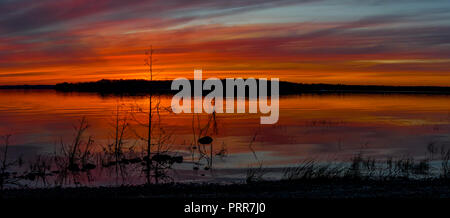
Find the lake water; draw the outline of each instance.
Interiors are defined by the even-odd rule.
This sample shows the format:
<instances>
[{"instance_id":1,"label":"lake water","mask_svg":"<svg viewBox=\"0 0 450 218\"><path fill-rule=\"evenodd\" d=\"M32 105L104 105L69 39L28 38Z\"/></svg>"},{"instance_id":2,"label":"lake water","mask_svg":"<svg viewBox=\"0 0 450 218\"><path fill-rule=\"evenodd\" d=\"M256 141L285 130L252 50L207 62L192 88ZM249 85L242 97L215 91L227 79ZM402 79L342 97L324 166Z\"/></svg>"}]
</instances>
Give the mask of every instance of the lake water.
<instances>
[{"instance_id":1,"label":"lake water","mask_svg":"<svg viewBox=\"0 0 450 218\"><path fill-rule=\"evenodd\" d=\"M431 143L444 146L450 145L450 96L440 95L376 94L305 94L280 98L280 117L277 125L260 125L259 114L216 114L216 128L211 127L206 133L214 138L213 149L214 154L222 153L226 155L213 155L215 173L214 180L224 180L234 177L250 166L262 165L268 168L280 168L294 164L307 159L330 161L346 161L354 155L360 153L377 158L405 156L420 158L427 155L427 146ZM146 133L145 123L149 102L148 96L132 97L102 96L91 93L62 93L51 90L1 90L0 95L0 134L11 134L11 153L28 157L37 154L48 154L54 152L61 140L70 143L74 134L73 126L84 116L89 123L88 134L93 136L98 151L113 140L114 130L114 119L119 111L119 117L126 117L130 125L125 134L125 141L127 145L142 146L146 144L138 138ZM192 169L190 150L194 134L206 124L209 115L175 114L163 109L170 106L171 96L153 97L152 103L161 102L157 125L164 129L164 134L171 136L167 143L172 151L184 156L187 162L174 167L180 171ZM181 178L196 179L180 172ZM202 174L201 169L195 175ZM196 125L198 120L202 125Z\"/></svg>"}]
</instances>

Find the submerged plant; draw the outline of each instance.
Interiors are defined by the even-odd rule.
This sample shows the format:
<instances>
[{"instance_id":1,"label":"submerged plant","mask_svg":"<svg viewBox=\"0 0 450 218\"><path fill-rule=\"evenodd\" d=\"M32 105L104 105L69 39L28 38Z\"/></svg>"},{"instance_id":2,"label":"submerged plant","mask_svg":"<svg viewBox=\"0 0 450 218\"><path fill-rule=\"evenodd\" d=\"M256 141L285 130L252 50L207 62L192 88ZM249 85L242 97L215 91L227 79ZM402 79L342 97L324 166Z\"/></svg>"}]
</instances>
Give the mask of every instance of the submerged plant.
<instances>
[{"instance_id":1,"label":"submerged plant","mask_svg":"<svg viewBox=\"0 0 450 218\"><path fill-rule=\"evenodd\" d=\"M94 162L94 156L91 151L94 141L92 136L85 136L86 132L89 127L87 121L84 116L80 121L78 125L74 126L75 135L71 143L67 144L61 140L59 153L55 153L54 162L57 168L56 172L58 178L57 183L61 185L69 181L67 180L72 180L74 184L80 184L79 178L83 173L90 181L90 170L96 168L96 164Z\"/></svg>"},{"instance_id":2,"label":"submerged plant","mask_svg":"<svg viewBox=\"0 0 450 218\"><path fill-rule=\"evenodd\" d=\"M22 161L22 159L20 158L16 160L11 161L10 159L9 161L9 156L10 139L11 135L6 135L1 137L3 142L3 144L0 148L0 197L6 185L13 185L20 186L20 182L19 184L20 179L14 175L16 173L14 172L10 172L11 168L18 165L21 165Z\"/></svg>"}]
</instances>

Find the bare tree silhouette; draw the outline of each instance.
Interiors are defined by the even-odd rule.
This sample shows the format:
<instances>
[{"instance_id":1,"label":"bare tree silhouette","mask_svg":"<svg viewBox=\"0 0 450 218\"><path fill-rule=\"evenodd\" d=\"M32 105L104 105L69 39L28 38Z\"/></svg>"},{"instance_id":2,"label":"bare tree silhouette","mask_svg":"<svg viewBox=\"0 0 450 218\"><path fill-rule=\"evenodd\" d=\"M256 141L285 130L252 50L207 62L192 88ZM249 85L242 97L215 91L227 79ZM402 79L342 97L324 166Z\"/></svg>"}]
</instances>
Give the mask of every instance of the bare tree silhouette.
<instances>
[{"instance_id":1,"label":"bare tree silhouette","mask_svg":"<svg viewBox=\"0 0 450 218\"><path fill-rule=\"evenodd\" d=\"M147 146L146 167L146 176L147 184L151 183L150 173L151 167L151 156L152 136L152 106L153 108L152 101L152 92L150 92L149 97L149 104L148 125L148 131ZM148 67L150 79L151 83L153 80L153 48L154 47L150 46L150 49L145 52L146 56L145 63Z\"/></svg>"}]
</instances>

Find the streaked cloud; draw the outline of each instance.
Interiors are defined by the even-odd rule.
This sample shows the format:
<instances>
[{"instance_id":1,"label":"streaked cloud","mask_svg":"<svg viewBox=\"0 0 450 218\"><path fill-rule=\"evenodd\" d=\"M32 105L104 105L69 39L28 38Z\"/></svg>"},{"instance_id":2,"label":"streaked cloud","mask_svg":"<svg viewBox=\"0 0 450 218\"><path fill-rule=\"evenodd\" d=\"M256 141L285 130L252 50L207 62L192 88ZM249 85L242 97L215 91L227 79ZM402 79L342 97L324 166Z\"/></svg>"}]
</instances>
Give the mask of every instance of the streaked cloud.
<instances>
[{"instance_id":1,"label":"streaked cloud","mask_svg":"<svg viewBox=\"0 0 450 218\"><path fill-rule=\"evenodd\" d=\"M277 76L282 79L300 82L313 82L418 85L450 85L450 4L446 1L376 1L336 0L272 1L266 0L232 1L133 0L129 1L113 0L88 1L84 0L44 0L40 1L24 0L10 0L0 2L0 84L41 83L52 83L64 81L82 81L106 78L146 78L143 62L144 50L151 44L156 50L156 67L158 79L171 79L201 67L208 74L221 77L232 75L244 77L255 75Z\"/></svg>"}]
</instances>

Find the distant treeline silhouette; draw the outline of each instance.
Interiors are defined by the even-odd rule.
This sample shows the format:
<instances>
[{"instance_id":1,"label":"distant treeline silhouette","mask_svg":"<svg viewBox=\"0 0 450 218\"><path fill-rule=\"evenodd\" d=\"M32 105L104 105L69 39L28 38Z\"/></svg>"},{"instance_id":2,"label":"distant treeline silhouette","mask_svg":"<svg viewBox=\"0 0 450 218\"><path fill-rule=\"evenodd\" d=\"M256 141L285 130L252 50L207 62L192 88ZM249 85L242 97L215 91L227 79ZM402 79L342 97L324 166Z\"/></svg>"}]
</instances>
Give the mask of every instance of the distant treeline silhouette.
<instances>
[{"instance_id":1,"label":"distant treeline silhouette","mask_svg":"<svg viewBox=\"0 0 450 218\"><path fill-rule=\"evenodd\" d=\"M171 85L172 81L160 81L138 80L109 80L104 79L94 82L66 83L60 83L55 85L55 89L59 91L72 92L72 91L81 92L96 92L103 93L132 94L155 93L168 94L177 92L171 90Z\"/></svg>"},{"instance_id":2,"label":"distant treeline silhouette","mask_svg":"<svg viewBox=\"0 0 450 218\"><path fill-rule=\"evenodd\" d=\"M4 86L0 86L0 89L54 89L55 87L55 85L2 85Z\"/></svg>"},{"instance_id":3,"label":"distant treeline silhouette","mask_svg":"<svg viewBox=\"0 0 450 218\"><path fill-rule=\"evenodd\" d=\"M0 89L53 89L64 92L95 92L105 94L145 94L149 93L172 94L179 92L176 90L171 90L172 80L159 81L139 80L111 80L103 79L95 82L63 83L59 83L55 85L30 85L0 86ZM332 84L309 84L280 81L280 95L310 93L399 93L422 94L450 94L450 87L446 86L393 86L371 85L354 85ZM190 80L192 90L194 86L193 80ZM225 80L222 80L224 87L224 95L225 93ZM268 81L268 89L270 93L270 81ZM209 91L204 91L204 95Z\"/></svg>"},{"instance_id":4,"label":"distant treeline silhouette","mask_svg":"<svg viewBox=\"0 0 450 218\"><path fill-rule=\"evenodd\" d=\"M391 86L369 85L353 85L331 84L309 84L280 81L280 95L308 93L413 93L436 94L450 94L450 87L430 86ZM137 80L108 80L104 79L96 82L64 83L57 84L54 88L59 91L95 92L104 93L132 94L155 93L171 94L179 92L171 90L171 85L172 81L159 81ZM225 92L225 80L221 80L224 85L224 94ZM268 81L268 89L270 92L270 81ZM192 79L191 82L191 88L194 87Z\"/></svg>"}]
</instances>

